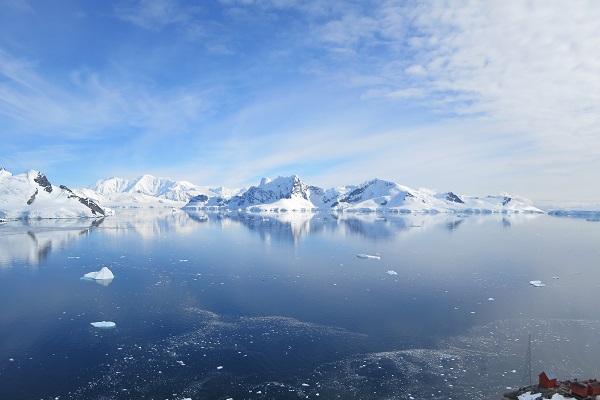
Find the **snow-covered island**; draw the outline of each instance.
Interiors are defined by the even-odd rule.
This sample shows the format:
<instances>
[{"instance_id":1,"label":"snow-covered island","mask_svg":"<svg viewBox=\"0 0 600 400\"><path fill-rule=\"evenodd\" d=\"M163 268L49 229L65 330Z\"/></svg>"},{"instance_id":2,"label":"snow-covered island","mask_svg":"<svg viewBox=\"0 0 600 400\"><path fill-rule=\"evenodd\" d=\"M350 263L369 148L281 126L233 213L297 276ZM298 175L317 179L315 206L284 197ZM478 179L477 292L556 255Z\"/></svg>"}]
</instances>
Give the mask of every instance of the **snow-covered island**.
<instances>
[{"instance_id":1,"label":"snow-covered island","mask_svg":"<svg viewBox=\"0 0 600 400\"><path fill-rule=\"evenodd\" d=\"M243 189L228 189L221 187L198 186L186 181L178 181L146 175L136 179L116 178L102 179L87 188L70 190L64 186L54 187L41 172L30 170L22 174L14 176L4 169L0 169L0 219L49 218L103 217L118 208L156 208L160 207L181 208L189 210L237 210L250 212L325 211L362 213L373 212L385 212L397 214L429 214L446 213L469 214L516 213L545 213L524 198L507 194L481 197L461 195L450 192L436 192L424 189L416 190L393 182L375 179L356 185L349 185L326 189L306 184L296 175L273 179L263 178L258 185Z\"/></svg>"}]
</instances>

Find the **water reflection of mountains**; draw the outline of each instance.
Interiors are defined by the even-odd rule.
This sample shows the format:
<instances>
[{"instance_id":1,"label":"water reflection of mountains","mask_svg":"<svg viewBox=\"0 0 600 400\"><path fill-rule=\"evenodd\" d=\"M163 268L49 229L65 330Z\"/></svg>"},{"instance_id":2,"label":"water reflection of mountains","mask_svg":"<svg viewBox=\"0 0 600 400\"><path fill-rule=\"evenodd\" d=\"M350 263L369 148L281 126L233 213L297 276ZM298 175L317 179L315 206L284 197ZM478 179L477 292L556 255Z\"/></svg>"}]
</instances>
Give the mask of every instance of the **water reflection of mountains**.
<instances>
[{"instance_id":1,"label":"water reflection of mountains","mask_svg":"<svg viewBox=\"0 0 600 400\"><path fill-rule=\"evenodd\" d=\"M39 220L27 220L11 221L0 225L0 267L7 267L13 262L22 262L31 266L37 265L46 258L54 250L66 247L80 238L88 234L103 223L103 219L43 219Z\"/></svg>"},{"instance_id":2,"label":"water reflection of mountains","mask_svg":"<svg viewBox=\"0 0 600 400\"><path fill-rule=\"evenodd\" d=\"M129 235L133 233L144 239L175 233L182 235L192 234L200 228L219 228L226 230L236 226L243 226L251 232L259 235L264 242L273 241L295 243L310 235L349 235L371 240L388 240L396 236L416 234L431 229L443 229L453 233L466 223L491 223L509 227L514 223L536 217L535 215L508 216L504 215L464 216L454 214L418 215L393 215L348 213L262 213L185 211L162 209L163 210L120 212L113 216L100 220L75 219L71 220L49 219L44 220L12 221L0 225L0 267L5 267L16 261L31 265L37 265L47 257L53 250L67 247L79 238L97 229L108 235Z\"/></svg>"},{"instance_id":3,"label":"water reflection of mountains","mask_svg":"<svg viewBox=\"0 0 600 400\"><path fill-rule=\"evenodd\" d=\"M208 213L186 210L187 214L194 220L201 223L218 224L224 227L233 224L241 224L251 231L260 235L263 240L267 241L276 240L282 242L298 242L301 238L311 235L327 234L352 235L371 240L386 240L399 235L405 235L423 231L427 229L444 229L454 233L464 222L475 223L486 222L510 227L512 223L535 217L529 216L509 216L503 215L467 216L452 214L442 214L430 215L426 214L404 215L392 215L349 213L253 213L238 212Z\"/></svg>"}]
</instances>

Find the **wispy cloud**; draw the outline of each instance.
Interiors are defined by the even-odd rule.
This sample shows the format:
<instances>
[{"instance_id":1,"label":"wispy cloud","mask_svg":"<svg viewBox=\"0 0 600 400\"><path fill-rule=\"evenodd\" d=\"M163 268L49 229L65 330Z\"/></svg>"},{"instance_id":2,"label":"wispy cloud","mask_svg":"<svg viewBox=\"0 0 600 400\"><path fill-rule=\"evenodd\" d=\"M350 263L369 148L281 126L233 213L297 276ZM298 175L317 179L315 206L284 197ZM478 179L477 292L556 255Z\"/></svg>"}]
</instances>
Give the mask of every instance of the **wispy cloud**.
<instances>
[{"instance_id":1,"label":"wispy cloud","mask_svg":"<svg viewBox=\"0 0 600 400\"><path fill-rule=\"evenodd\" d=\"M556 185L599 196L589 185L600 165L600 31L600 5L592 0L473 1L335 0L224 0L197 4L180 1L127 0L117 5L84 5L69 9L72 15L86 15L86 24L57 15L50 17L57 26L69 25L61 43L50 43L48 52L41 52L39 46L28 47L29 31L18 30L37 12L12 13L23 18L23 24L11 24L0 41L0 128L20 135L10 140L16 152L26 137L52 139L65 146L55 153L64 155L96 145L103 158L115 153L123 160L114 169L144 172L167 171L198 183L205 178L215 184L238 185L255 184L260 176L296 173L323 186L356 182L377 176L407 184L478 193L476 188L531 189L533 180L543 187L538 193L557 193ZM82 31L99 45L88 52L75 51L82 48L74 33ZM117 143L111 149L101 142ZM143 171L147 164L156 170Z\"/></svg>"},{"instance_id":2,"label":"wispy cloud","mask_svg":"<svg viewBox=\"0 0 600 400\"><path fill-rule=\"evenodd\" d=\"M146 29L155 30L159 30L170 25L188 22L191 18L189 11L182 7L178 1L160 0L135 0L121 5L116 8L116 15L122 19L133 23Z\"/></svg>"},{"instance_id":3,"label":"wispy cloud","mask_svg":"<svg viewBox=\"0 0 600 400\"><path fill-rule=\"evenodd\" d=\"M567 3L556 1L535 1L531 2L466 2L455 8L452 3L417 10L419 31L425 33L416 59L426 72L423 86L438 93L460 93L463 97L454 107L456 113L489 116L493 121L503 123L507 129L519 130L536 138L542 146L559 147L586 152L590 144L598 148L600 141L596 131L600 116L600 80L591 78L600 72L600 6L591 2L582 1Z\"/></svg>"},{"instance_id":4,"label":"wispy cloud","mask_svg":"<svg viewBox=\"0 0 600 400\"><path fill-rule=\"evenodd\" d=\"M148 87L102 81L98 75L85 71L73 71L71 75L71 87L58 86L48 81L38 73L36 63L15 58L0 50L0 75L5 81L0 87L0 114L13 124L26 127L30 135L49 135L58 139L62 137L100 138L104 135L111 135L115 129L143 129L148 132L176 134L187 129L190 123L203 118L209 113L208 93L190 88L176 88L156 93Z\"/></svg>"},{"instance_id":5,"label":"wispy cloud","mask_svg":"<svg viewBox=\"0 0 600 400\"><path fill-rule=\"evenodd\" d=\"M600 146L600 136L596 134L600 119L600 61L600 5L591 0L579 0L572 2L534 0L529 2L441 1L411 2L392 0L380 2L330 2L328 8L319 7L312 1L242 1L228 0L225 4L275 11L293 10L304 14L310 31L304 37L304 44L326 50L329 56L320 63L314 59L300 67L352 87L361 87L364 91L363 99L384 98L391 100L414 101L433 110L470 118L487 118L491 123L503 125L507 131L518 131L533 138L542 149L579 152L584 156L595 156Z\"/></svg>"}]
</instances>

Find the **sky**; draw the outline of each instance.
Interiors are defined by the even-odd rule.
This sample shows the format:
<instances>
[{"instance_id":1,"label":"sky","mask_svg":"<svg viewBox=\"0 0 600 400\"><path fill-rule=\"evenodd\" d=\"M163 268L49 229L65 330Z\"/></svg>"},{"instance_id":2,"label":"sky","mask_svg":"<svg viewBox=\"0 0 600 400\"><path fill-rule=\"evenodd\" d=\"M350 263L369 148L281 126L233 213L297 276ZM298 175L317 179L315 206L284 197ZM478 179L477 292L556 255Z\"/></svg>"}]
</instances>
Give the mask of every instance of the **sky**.
<instances>
[{"instance_id":1,"label":"sky","mask_svg":"<svg viewBox=\"0 0 600 400\"><path fill-rule=\"evenodd\" d=\"M0 166L15 174L32 168L44 172L52 183L80 189L104 177L134 178L143 174L189 181L198 185L238 188L258 184L263 177L298 175L304 182L325 188L360 183L377 177L407 186L468 195L510 194L523 196L538 204L553 202L573 204L600 203L600 2L593 0L436 0L432 1L388 0L125 0L121 1L47 0L0 0Z\"/></svg>"}]
</instances>

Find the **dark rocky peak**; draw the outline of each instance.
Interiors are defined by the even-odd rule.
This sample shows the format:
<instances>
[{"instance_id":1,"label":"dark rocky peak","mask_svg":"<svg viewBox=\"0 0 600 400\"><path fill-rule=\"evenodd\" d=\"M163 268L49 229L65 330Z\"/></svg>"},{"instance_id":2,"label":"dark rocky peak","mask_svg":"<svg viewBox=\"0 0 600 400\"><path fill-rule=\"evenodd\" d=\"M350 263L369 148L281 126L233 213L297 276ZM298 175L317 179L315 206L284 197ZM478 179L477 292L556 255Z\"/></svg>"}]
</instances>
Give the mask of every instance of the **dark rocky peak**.
<instances>
[{"instance_id":1,"label":"dark rocky peak","mask_svg":"<svg viewBox=\"0 0 600 400\"><path fill-rule=\"evenodd\" d=\"M343 198L338 201L343 202L349 203L353 202L357 202L361 200L361 196L360 195L364 192L367 187L368 186L362 186L353 190L349 193Z\"/></svg>"},{"instance_id":2,"label":"dark rocky peak","mask_svg":"<svg viewBox=\"0 0 600 400\"><path fill-rule=\"evenodd\" d=\"M92 200L88 198L83 198L77 195L70 189L64 185L60 185L59 188L69 193L68 198L75 199L90 209L93 215L99 215L106 216L105 211L96 203Z\"/></svg>"},{"instance_id":3,"label":"dark rocky peak","mask_svg":"<svg viewBox=\"0 0 600 400\"><path fill-rule=\"evenodd\" d=\"M446 198L447 201L464 204L464 202L456 195L452 192L448 192Z\"/></svg>"},{"instance_id":4,"label":"dark rocky peak","mask_svg":"<svg viewBox=\"0 0 600 400\"><path fill-rule=\"evenodd\" d=\"M503 197L502 201L502 205L505 206L513 199L511 198L506 196L504 197Z\"/></svg>"},{"instance_id":5,"label":"dark rocky peak","mask_svg":"<svg viewBox=\"0 0 600 400\"><path fill-rule=\"evenodd\" d=\"M201 194L202 195L193 196L190 200L190 202L207 202L209 199L209 197L205 195Z\"/></svg>"},{"instance_id":6,"label":"dark rocky peak","mask_svg":"<svg viewBox=\"0 0 600 400\"><path fill-rule=\"evenodd\" d=\"M390 182L382 181L378 179L373 179L373 180L366 182L350 192L343 198L338 201L342 202L351 203L359 202L363 200L361 195L366 189L380 182L384 183L385 186L393 186L394 184Z\"/></svg>"},{"instance_id":7,"label":"dark rocky peak","mask_svg":"<svg viewBox=\"0 0 600 400\"><path fill-rule=\"evenodd\" d=\"M38 193L38 189L36 188L35 192L30 198L29 200L28 198L27 205L32 205L35 200Z\"/></svg>"},{"instance_id":8,"label":"dark rocky peak","mask_svg":"<svg viewBox=\"0 0 600 400\"><path fill-rule=\"evenodd\" d=\"M46 192L51 193L53 189L52 190L52 186L45 175L38 171L38 175L34 178L34 182L36 182L39 186L43 187Z\"/></svg>"}]
</instances>

